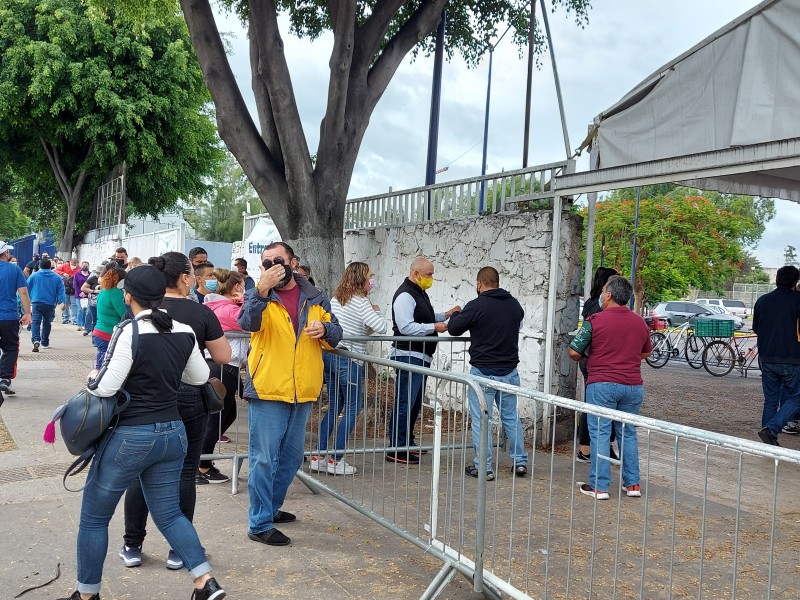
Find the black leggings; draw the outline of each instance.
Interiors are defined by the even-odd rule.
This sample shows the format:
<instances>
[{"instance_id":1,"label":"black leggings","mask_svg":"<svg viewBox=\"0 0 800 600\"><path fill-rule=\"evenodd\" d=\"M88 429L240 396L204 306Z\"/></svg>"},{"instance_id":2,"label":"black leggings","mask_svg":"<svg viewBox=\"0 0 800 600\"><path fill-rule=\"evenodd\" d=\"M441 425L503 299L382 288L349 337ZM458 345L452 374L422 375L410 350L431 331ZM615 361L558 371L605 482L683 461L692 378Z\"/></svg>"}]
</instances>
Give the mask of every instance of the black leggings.
<instances>
[{"instance_id":1,"label":"black leggings","mask_svg":"<svg viewBox=\"0 0 800 600\"><path fill-rule=\"evenodd\" d=\"M210 376L220 378L226 389L223 409L220 413L209 416L202 445L202 454L212 454L219 438L236 420L237 414L236 393L239 386L239 368L228 364L218 365L209 360ZM204 460L199 463L201 468L210 468L213 462L209 460Z\"/></svg>"},{"instance_id":2,"label":"black leggings","mask_svg":"<svg viewBox=\"0 0 800 600\"><path fill-rule=\"evenodd\" d=\"M579 444L583 446L590 446L590 436L588 426L588 419L589 415L586 413L579 413L580 420L579 425ZM584 378L585 387L588 379L587 360L588 359L584 358L579 361L579 367ZM612 426L610 440L612 444L616 439L616 427Z\"/></svg>"}]
</instances>

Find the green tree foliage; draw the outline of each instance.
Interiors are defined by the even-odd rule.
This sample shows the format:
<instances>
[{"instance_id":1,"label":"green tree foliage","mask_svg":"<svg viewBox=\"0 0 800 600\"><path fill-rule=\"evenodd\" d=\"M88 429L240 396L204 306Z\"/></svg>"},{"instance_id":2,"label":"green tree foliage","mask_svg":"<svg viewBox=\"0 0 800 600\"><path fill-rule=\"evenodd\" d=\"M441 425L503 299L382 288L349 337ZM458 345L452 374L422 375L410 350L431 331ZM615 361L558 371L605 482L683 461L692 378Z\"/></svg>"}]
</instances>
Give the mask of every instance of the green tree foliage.
<instances>
[{"instance_id":1,"label":"green tree foliage","mask_svg":"<svg viewBox=\"0 0 800 600\"><path fill-rule=\"evenodd\" d=\"M285 240L292 242L299 254L314 262L318 282L331 289L343 270L343 230L346 196L364 133L375 108L404 58L410 53L431 51L434 33L445 6L449 17L445 43L448 56L460 52L471 65L477 62L508 21L512 23L515 42L527 44L529 4L521 0L379 0L328 1L324 0L224 0L227 6L239 14L248 30L253 88L258 117L257 127L238 87L220 38L209 0L179 0L197 55L214 101L221 137L242 166ZM293 35L313 39L330 30L334 43L330 56L319 56L331 69L315 162L304 135L277 15L288 14ZM163 0L92 0L101 6L122 6L139 18L158 10ZM586 22L589 0L554 0L553 4L567 9L580 26ZM543 35L536 30L537 52L541 52Z\"/></svg>"},{"instance_id":2,"label":"green tree foliage","mask_svg":"<svg viewBox=\"0 0 800 600\"><path fill-rule=\"evenodd\" d=\"M232 242L242 239L242 213L257 202L258 198L245 174L232 155L227 154L226 159L219 167L212 179L208 193L201 198L190 202L188 208L184 210L184 216L195 230L200 239L224 242Z\"/></svg>"},{"instance_id":3,"label":"green tree foliage","mask_svg":"<svg viewBox=\"0 0 800 600\"><path fill-rule=\"evenodd\" d=\"M21 213L18 203L13 200L8 202L0 202L0 240L8 240L23 236L30 232L30 219Z\"/></svg>"},{"instance_id":4,"label":"green tree foliage","mask_svg":"<svg viewBox=\"0 0 800 600\"><path fill-rule=\"evenodd\" d=\"M673 194L669 196L649 197L641 199L637 244L635 295L637 310L644 304L682 297L693 287L706 290L715 290L717 282L734 277L746 256L740 241L752 225L746 217L721 208L709 199L701 196L687 196ZM605 254L605 266L612 266L629 277L634 234L635 201L619 194L597 204L596 213L595 248L600 249L602 236L606 235ZM594 266L600 266L600 252L595 252Z\"/></svg>"},{"instance_id":5,"label":"green tree foliage","mask_svg":"<svg viewBox=\"0 0 800 600\"><path fill-rule=\"evenodd\" d=\"M159 19L132 28L127 20L120 22L113 10L103 12L88 8L82 0L7 0L0 8L0 160L9 166L25 197L45 200L59 198L62 233L60 252L71 250L73 234L85 231L90 225L92 195L106 173L123 161L127 161L129 211L133 214L154 215L175 205L178 198L205 192L204 176L212 171L220 156L213 120L207 109L208 97L183 19L176 13L160 15ZM49 194L42 182L49 181Z\"/></svg>"}]
</instances>

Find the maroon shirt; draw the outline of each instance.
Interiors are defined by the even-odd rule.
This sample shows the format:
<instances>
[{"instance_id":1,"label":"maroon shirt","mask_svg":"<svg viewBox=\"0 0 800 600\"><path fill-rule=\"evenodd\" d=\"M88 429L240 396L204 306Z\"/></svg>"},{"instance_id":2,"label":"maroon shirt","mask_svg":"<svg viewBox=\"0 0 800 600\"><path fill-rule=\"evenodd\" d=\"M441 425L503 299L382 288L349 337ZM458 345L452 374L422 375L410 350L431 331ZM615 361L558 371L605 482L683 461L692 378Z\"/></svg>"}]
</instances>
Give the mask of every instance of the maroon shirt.
<instances>
[{"instance_id":1,"label":"maroon shirt","mask_svg":"<svg viewBox=\"0 0 800 600\"><path fill-rule=\"evenodd\" d=\"M295 285L290 290L282 289L275 289L289 315L296 335L298 334L298 315L299 309L300 287L299 285Z\"/></svg>"},{"instance_id":2,"label":"maroon shirt","mask_svg":"<svg viewBox=\"0 0 800 600\"><path fill-rule=\"evenodd\" d=\"M633 312L626 306L613 306L591 316L587 320L591 322L591 338L587 368L589 373L587 384L598 383L617 383L625 385L643 385L641 373L641 354L652 351L649 328L642 318Z\"/></svg>"}]
</instances>

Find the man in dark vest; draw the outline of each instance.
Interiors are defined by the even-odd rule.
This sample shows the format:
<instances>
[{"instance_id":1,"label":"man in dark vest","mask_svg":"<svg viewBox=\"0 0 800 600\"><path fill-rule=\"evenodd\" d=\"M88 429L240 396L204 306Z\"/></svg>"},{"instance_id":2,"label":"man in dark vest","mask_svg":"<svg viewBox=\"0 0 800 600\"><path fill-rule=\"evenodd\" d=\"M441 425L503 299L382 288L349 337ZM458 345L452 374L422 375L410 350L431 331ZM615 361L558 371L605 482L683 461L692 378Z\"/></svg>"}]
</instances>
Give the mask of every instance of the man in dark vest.
<instances>
[{"instance_id":1,"label":"man in dark vest","mask_svg":"<svg viewBox=\"0 0 800 600\"><path fill-rule=\"evenodd\" d=\"M435 313L426 291L433 285L434 265L425 257L418 257L412 263L409 276L404 280L393 297L392 314L394 336L430 336L432 341L395 341L391 356L395 361L426 367L430 366L436 346L438 333L447 331L446 321L454 312L462 310L458 305L443 313ZM390 423L390 443L398 450L386 453L386 461L408 464L419 464L419 452L413 450L416 446L413 431L421 410L426 380L426 376L397 368L395 382L395 398Z\"/></svg>"}]
</instances>

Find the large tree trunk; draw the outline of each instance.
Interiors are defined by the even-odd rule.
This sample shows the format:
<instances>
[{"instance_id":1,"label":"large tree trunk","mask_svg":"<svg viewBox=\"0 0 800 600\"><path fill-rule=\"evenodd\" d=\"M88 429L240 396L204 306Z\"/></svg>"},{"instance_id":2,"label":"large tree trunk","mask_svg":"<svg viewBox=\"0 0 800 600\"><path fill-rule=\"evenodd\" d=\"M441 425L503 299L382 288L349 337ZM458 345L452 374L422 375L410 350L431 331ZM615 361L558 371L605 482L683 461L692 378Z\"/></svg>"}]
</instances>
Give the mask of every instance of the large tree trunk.
<instances>
[{"instance_id":1,"label":"large tree trunk","mask_svg":"<svg viewBox=\"0 0 800 600\"><path fill-rule=\"evenodd\" d=\"M357 155L371 115L404 57L437 26L446 0L433 0L420 4L387 41L393 18L406 4L401 0L383 0L375 4L368 18L359 24L356 2L327 2L327 10L334 36L334 45L329 61L330 75L325 116L320 127L320 141L314 162L309 151L297 106L279 27L275 0L248 0L248 29L253 90L257 108L260 131L254 123L234 77L208 0L181 0L181 5L207 86L214 100L220 136L239 162L284 239L312 269L317 285L330 292L337 285L343 270L343 234L345 201Z\"/></svg>"},{"instance_id":2,"label":"large tree trunk","mask_svg":"<svg viewBox=\"0 0 800 600\"><path fill-rule=\"evenodd\" d=\"M71 258L75 225L82 192L88 173L87 169L79 167L76 172L77 176L67 173L60 160L58 148L40 137L40 142L44 150L58 186L59 192L67 207L66 217L58 251L61 256L67 260ZM94 144L90 144L82 164L85 165L91 155ZM75 182L73 186L72 182L73 178Z\"/></svg>"}]
</instances>

